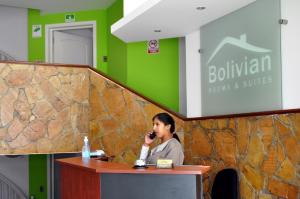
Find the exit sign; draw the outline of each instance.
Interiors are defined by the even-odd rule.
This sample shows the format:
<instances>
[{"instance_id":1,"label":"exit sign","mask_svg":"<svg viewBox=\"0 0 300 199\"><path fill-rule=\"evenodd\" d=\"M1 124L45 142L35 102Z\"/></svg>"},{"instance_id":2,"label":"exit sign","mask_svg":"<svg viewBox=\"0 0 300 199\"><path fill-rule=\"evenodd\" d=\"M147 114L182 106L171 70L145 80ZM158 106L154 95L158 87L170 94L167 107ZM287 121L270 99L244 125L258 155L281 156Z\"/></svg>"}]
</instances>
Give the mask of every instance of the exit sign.
<instances>
[{"instance_id":1,"label":"exit sign","mask_svg":"<svg viewBox=\"0 0 300 199\"><path fill-rule=\"evenodd\" d=\"M75 14L66 14L65 17L65 21L66 23L71 22L75 22Z\"/></svg>"}]
</instances>

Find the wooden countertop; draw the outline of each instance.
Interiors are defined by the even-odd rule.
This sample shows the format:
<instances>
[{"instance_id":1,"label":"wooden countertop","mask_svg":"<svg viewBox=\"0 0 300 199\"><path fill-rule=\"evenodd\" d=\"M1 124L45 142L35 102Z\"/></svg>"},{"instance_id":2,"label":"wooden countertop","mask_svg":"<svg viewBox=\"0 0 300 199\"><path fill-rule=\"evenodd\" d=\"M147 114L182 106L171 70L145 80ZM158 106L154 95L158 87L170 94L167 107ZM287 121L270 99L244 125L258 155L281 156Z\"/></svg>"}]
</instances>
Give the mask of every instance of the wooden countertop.
<instances>
[{"instance_id":1,"label":"wooden countertop","mask_svg":"<svg viewBox=\"0 0 300 199\"><path fill-rule=\"evenodd\" d=\"M55 160L62 165L65 165L72 166L93 171L100 174L101 173L116 173L131 174L129 173L136 174L187 174L200 175L206 173L210 170L210 166L196 165L190 165L176 166L172 169L158 169L154 166L149 166L148 168L142 169L136 169L132 168L133 165L122 163L105 162L93 158L91 159L87 162L83 162L81 157L77 157L73 158L68 158Z\"/></svg>"}]
</instances>

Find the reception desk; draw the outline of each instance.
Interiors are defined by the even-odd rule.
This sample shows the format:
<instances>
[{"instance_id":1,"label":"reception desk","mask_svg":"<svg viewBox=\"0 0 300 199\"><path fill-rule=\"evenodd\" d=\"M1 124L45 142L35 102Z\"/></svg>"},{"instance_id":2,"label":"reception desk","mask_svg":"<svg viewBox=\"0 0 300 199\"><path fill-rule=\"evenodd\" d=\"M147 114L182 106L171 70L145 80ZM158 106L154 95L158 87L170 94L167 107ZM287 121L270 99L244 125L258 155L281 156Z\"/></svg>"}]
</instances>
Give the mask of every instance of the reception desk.
<instances>
[{"instance_id":1,"label":"reception desk","mask_svg":"<svg viewBox=\"0 0 300 199\"><path fill-rule=\"evenodd\" d=\"M150 166L145 169L134 169L131 165L119 163L105 162L95 159L91 159L84 163L80 157L76 157L56 160L60 166L60 194L60 198L63 199L143 199L188 199L203 198L202 176L209 171L210 166L192 165L177 166L172 169L158 169L154 166Z\"/></svg>"}]
</instances>

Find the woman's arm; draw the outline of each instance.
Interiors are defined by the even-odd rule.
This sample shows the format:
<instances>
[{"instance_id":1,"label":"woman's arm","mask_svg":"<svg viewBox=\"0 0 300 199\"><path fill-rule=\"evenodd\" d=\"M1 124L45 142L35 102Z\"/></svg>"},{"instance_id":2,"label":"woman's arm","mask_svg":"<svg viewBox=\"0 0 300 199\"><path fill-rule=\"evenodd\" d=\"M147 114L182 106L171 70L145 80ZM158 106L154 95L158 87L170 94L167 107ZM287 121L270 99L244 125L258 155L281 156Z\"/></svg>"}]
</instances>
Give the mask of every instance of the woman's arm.
<instances>
[{"instance_id":1,"label":"woman's arm","mask_svg":"<svg viewBox=\"0 0 300 199\"><path fill-rule=\"evenodd\" d=\"M155 140L151 139L150 140L149 134L151 133L147 133L145 136L145 141L143 145L140 153L140 158L138 159L146 160L148 156L149 152L149 145Z\"/></svg>"},{"instance_id":2,"label":"woman's arm","mask_svg":"<svg viewBox=\"0 0 300 199\"><path fill-rule=\"evenodd\" d=\"M138 159L145 160L146 160L148 156L149 152L149 146L147 146L143 145L140 153L140 158Z\"/></svg>"}]
</instances>

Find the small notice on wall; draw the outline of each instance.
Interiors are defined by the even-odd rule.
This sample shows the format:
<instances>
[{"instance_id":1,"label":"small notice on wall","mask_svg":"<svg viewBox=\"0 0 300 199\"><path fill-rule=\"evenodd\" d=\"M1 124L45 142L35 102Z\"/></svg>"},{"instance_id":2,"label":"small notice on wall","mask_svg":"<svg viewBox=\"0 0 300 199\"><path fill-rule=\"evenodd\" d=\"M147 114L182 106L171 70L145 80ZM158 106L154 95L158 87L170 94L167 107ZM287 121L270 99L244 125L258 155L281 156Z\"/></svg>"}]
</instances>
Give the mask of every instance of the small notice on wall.
<instances>
[{"instance_id":1,"label":"small notice on wall","mask_svg":"<svg viewBox=\"0 0 300 199\"><path fill-rule=\"evenodd\" d=\"M159 40L150 40L149 42L148 40L147 49L148 53L151 54L155 54L159 53Z\"/></svg>"},{"instance_id":2,"label":"small notice on wall","mask_svg":"<svg viewBox=\"0 0 300 199\"><path fill-rule=\"evenodd\" d=\"M65 22L67 23L71 22L75 22L75 14L66 14L65 17Z\"/></svg>"},{"instance_id":3,"label":"small notice on wall","mask_svg":"<svg viewBox=\"0 0 300 199\"><path fill-rule=\"evenodd\" d=\"M32 25L32 36L33 38L37 38L42 36L42 25Z\"/></svg>"}]
</instances>

